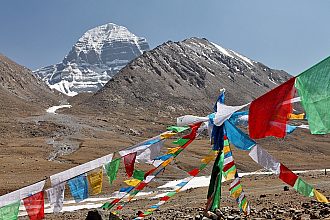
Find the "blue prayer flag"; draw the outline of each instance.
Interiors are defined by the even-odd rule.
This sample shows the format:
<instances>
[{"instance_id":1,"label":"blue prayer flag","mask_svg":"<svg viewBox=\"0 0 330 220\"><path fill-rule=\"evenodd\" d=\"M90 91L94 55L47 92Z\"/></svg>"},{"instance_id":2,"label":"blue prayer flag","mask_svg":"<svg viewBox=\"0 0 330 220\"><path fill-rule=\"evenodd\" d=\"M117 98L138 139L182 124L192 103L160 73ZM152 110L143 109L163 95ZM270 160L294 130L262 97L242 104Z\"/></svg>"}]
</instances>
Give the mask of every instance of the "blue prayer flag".
<instances>
[{"instance_id":1,"label":"blue prayer flag","mask_svg":"<svg viewBox=\"0 0 330 220\"><path fill-rule=\"evenodd\" d=\"M68 183L71 193L71 194L76 202L79 202L87 198L88 198L88 184L87 179L85 174L81 175L69 180Z\"/></svg>"}]
</instances>

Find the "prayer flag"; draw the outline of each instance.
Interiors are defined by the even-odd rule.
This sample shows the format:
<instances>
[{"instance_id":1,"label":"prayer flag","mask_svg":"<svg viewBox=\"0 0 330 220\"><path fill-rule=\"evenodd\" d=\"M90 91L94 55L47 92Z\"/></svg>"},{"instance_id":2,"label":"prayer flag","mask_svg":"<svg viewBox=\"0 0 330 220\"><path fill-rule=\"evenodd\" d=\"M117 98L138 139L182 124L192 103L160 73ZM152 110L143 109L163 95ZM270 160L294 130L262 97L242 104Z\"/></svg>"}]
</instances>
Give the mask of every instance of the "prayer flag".
<instances>
[{"instance_id":1,"label":"prayer flag","mask_svg":"<svg viewBox=\"0 0 330 220\"><path fill-rule=\"evenodd\" d=\"M3 220L14 220L18 219L18 215L19 211L20 201L18 201L7 205L0 208L0 219Z\"/></svg>"},{"instance_id":2,"label":"prayer flag","mask_svg":"<svg viewBox=\"0 0 330 220\"><path fill-rule=\"evenodd\" d=\"M166 154L173 154L177 152L181 147L179 146L180 147L168 148L168 150Z\"/></svg>"},{"instance_id":3,"label":"prayer flag","mask_svg":"<svg viewBox=\"0 0 330 220\"><path fill-rule=\"evenodd\" d=\"M290 170L282 164L280 164L280 173L279 178L289 185L293 187L294 187L296 181L298 177L296 174L295 174Z\"/></svg>"},{"instance_id":4,"label":"prayer flag","mask_svg":"<svg viewBox=\"0 0 330 220\"><path fill-rule=\"evenodd\" d=\"M71 192L71 194L76 202L79 202L87 198L88 198L88 186L87 179L85 175L81 175L67 181Z\"/></svg>"},{"instance_id":5,"label":"prayer flag","mask_svg":"<svg viewBox=\"0 0 330 220\"><path fill-rule=\"evenodd\" d=\"M141 152L137 152L136 161L140 162L149 163L150 165L155 158L159 156L161 148L164 144L165 141L163 140L152 144L147 148L143 151Z\"/></svg>"},{"instance_id":6,"label":"prayer flag","mask_svg":"<svg viewBox=\"0 0 330 220\"><path fill-rule=\"evenodd\" d=\"M112 184L112 183L116 178L118 171L120 163L120 159L122 158L118 158L114 160L113 160L109 163L105 165L105 167L106 173L109 179L110 184Z\"/></svg>"},{"instance_id":7,"label":"prayer flag","mask_svg":"<svg viewBox=\"0 0 330 220\"><path fill-rule=\"evenodd\" d=\"M187 139L181 138L171 143L176 144L182 146L186 144L190 139Z\"/></svg>"},{"instance_id":8,"label":"prayer flag","mask_svg":"<svg viewBox=\"0 0 330 220\"><path fill-rule=\"evenodd\" d=\"M145 180L144 179L145 172L141 170L135 169L137 170L134 170L133 174L133 178L143 181L141 180Z\"/></svg>"},{"instance_id":9,"label":"prayer flag","mask_svg":"<svg viewBox=\"0 0 330 220\"><path fill-rule=\"evenodd\" d=\"M240 106L228 106L219 102L217 104L217 110L215 116L213 120L215 125L218 126L222 125L226 120L230 118L233 113L247 106L249 104L247 104Z\"/></svg>"},{"instance_id":10,"label":"prayer flag","mask_svg":"<svg viewBox=\"0 0 330 220\"><path fill-rule=\"evenodd\" d=\"M52 188L46 190L48 200L51 206L53 206L53 211L54 213L58 213L62 210L63 206L64 198L65 186L66 182L62 182L64 183L61 183L52 187Z\"/></svg>"},{"instance_id":11,"label":"prayer flag","mask_svg":"<svg viewBox=\"0 0 330 220\"><path fill-rule=\"evenodd\" d=\"M216 159L213 167L209 186L208 190L207 199L208 199L207 206L207 210L212 211L219 208L220 207L221 195L221 190L222 172L224 160L224 154L220 151Z\"/></svg>"},{"instance_id":12,"label":"prayer flag","mask_svg":"<svg viewBox=\"0 0 330 220\"><path fill-rule=\"evenodd\" d=\"M250 157L257 163L263 167L274 172L275 174L279 174L280 172L280 163L274 158L265 150L261 147L257 145L255 145L251 150L249 154Z\"/></svg>"},{"instance_id":13,"label":"prayer flag","mask_svg":"<svg viewBox=\"0 0 330 220\"><path fill-rule=\"evenodd\" d=\"M167 139L177 134L175 133L163 133L165 134L161 134L160 137L162 139Z\"/></svg>"},{"instance_id":14,"label":"prayer flag","mask_svg":"<svg viewBox=\"0 0 330 220\"><path fill-rule=\"evenodd\" d=\"M173 158L169 158L169 159L165 161L161 164L164 168L165 167L170 164L173 160Z\"/></svg>"},{"instance_id":15,"label":"prayer flag","mask_svg":"<svg viewBox=\"0 0 330 220\"><path fill-rule=\"evenodd\" d=\"M134 187L138 185L141 181L142 180L134 179L131 179L123 181L128 185L130 186L134 186Z\"/></svg>"},{"instance_id":16,"label":"prayer flag","mask_svg":"<svg viewBox=\"0 0 330 220\"><path fill-rule=\"evenodd\" d=\"M126 172L128 177L131 177L133 174L134 169L134 165L137 153L135 152L133 153L131 153L124 156L123 158Z\"/></svg>"},{"instance_id":17,"label":"prayer flag","mask_svg":"<svg viewBox=\"0 0 330 220\"><path fill-rule=\"evenodd\" d=\"M326 134L330 132L330 89L329 82L330 84L330 55L329 57L320 62L309 69L298 75L296 80L295 85L301 98L302 105L305 110L307 115L310 128L312 134Z\"/></svg>"},{"instance_id":18,"label":"prayer flag","mask_svg":"<svg viewBox=\"0 0 330 220\"><path fill-rule=\"evenodd\" d=\"M94 195L100 194L102 191L103 174L103 170L101 169L98 170L100 171L93 172L88 174L87 177L89 184L89 185L91 189L91 194Z\"/></svg>"},{"instance_id":19,"label":"prayer flag","mask_svg":"<svg viewBox=\"0 0 330 220\"><path fill-rule=\"evenodd\" d=\"M250 138L243 132L235 126L229 121L227 121L223 124L225 125L226 134L230 142L237 148L243 150L250 150L255 144L256 146L256 142Z\"/></svg>"},{"instance_id":20,"label":"prayer flag","mask_svg":"<svg viewBox=\"0 0 330 220\"><path fill-rule=\"evenodd\" d=\"M44 218L44 192L42 191L38 193L24 199L23 200L24 205L30 219L31 220L39 220Z\"/></svg>"},{"instance_id":21,"label":"prayer flag","mask_svg":"<svg viewBox=\"0 0 330 220\"><path fill-rule=\"evenodd\" d=\"M197 174L201 171L197 168L194 169L187 173L190 175L193 176L199 175Z\"/></svg>"},{"instance_id":22,"label":"prayer flag","mask_svg":"<svg viewBox=\"0 0 330 220\"><path fill-rule=\"evenodd\" d=\"M305 118L305 113L297 114L289 113L287 117L289 118L287 119L296 120L301 120Z\"/></svg>"},{"instance_id":23,"label":"prayer flag","mask_svg":"<svg viewBox=\"0 0 330 220\"><path fill-rule=\"evenodd\" d=\"M294 189L298 192L305 196L309 197L313 197L314 195L313 187L307 183L299 177L298 177L294 185Z\"/></svg>"},{"instance_id":24,"label":"prayer flag","mask_svg":"<svg viewBox=\"0 0 330 220\"><path fill-rule=\"evenodd\" d=\"M207 121L209 120L208 117L201 117L190 115L187 115L179 117L177 119L177 125L180 126L185 126L194 124ZM186 128L188 128L187 126Z\"/></svg>"},{"instance_id":25,"label":"prayer flag","mask_svg":"<svg viewBox=\"0 0 330 220\"><path fill-rule=\"evenodd\" d=\"M253 101L252 102L249 111L249 134L251 138L256 139L263 138L267 136L273 136L281 138L285 137L286 131L287 115L292 112L292 103L283 104L283 102L287 101L293 98L295 91L294 87L295 77L294 77L272 90L260 97ZM273 122L277 123L275 126Z\"/></svg>"},{"instance_id":26,"label":"prayer flag","mask_svg":"<svg viewBox=\"0 0 330 220\"><path fill-rule=\"evenodd\" d=\"M180 133L190 128L187 126L183 127L177 126L171 126L167 128L167 130L172 131L179 133Z\"/></svg>"},{"instance_id":27,"label":"prayer flag","mask_svg":"<svg viewBox=\"0 0 330 220\"><path fill-rule=\"evenodd\" d=\"M314 188L313 191L314 189L314 195L317 200L317 201L325 203L329 203L329 202L325 196L319 192Z\"/></svg>"}]
</instances>

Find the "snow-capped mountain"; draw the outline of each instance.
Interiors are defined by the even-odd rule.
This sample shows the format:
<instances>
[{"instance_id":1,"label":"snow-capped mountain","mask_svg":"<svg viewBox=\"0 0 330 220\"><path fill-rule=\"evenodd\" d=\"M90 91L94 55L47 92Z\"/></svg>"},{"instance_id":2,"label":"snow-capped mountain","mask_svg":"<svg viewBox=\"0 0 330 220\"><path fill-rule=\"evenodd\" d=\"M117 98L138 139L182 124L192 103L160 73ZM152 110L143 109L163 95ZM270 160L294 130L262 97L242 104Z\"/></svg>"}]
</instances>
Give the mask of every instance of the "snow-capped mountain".
<instances>
[{"instance_id":1,"label":"snow-capped mountain","mask_svg":"<svg viewBox=\"0 0 330 220\"><path fill-rule=\"evenodd\" d=\"M68 54L61 63L45 67L34 71L37 76L47 83L50 87L70 96L73 96L82 92L95 92L104 86L109 80L115 74L129 62L140 55L145 51L149 50L149 46L145 38L139 37L130 32L126 27L121 26L111 23L90 29L77 41Z\"/></svg>"}]
</instances>

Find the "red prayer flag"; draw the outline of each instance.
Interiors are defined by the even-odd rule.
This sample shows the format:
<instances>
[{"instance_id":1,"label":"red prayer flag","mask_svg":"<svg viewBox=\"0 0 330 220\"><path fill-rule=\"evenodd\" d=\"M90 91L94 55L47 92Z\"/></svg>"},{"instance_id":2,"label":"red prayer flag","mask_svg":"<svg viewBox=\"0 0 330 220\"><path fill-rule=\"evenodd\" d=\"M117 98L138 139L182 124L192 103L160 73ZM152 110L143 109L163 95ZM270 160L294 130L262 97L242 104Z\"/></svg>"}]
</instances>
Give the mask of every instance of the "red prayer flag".
<instances>
[{"instance_id":1,"label":"red prayer flag","mask_svg":"<svg viewBox=\"0 0 330 220\"><path fill-rule=\"evenodd\" d=\"M225 165L223 169L223 172L225 172L230 169L233 165L235 165L234 161L231 161L231 162Z\"/></svg>"},{"instance_id":2,"label":"red prayer flag","mask_svg":"<svg viewBox=\"0 0 330 220\"><path fill-rule=\"evenodd\" d=\"M29 216L30 220L36 220L43 219L44 217L44 192L42 191L38 193L24 199L23 198L24 205Z\"/></svg>"},{"instance_id":3,"label":"red prayer flag","mask_svg":"<svg viewBox=\"0 0 330 220\"><path fill-rule=\"evenodd\" d=\"M294 85L295 81L295 77L294 77L267 93L253 101L252 102L249 111L249 134L251 138L256 139L263 138L267 136L272 136L282 138L285 136L286 132L287 115L292 112L292 103L289 102L285 104L282 102L288 101L294 97L295 91Z\"/></svg>"},{"instance_id":4,"label":"red prayer flag","mask_svg":"<svg viewBox=\"0 0 330 220\"><path fill-rule=\"evenodd\" d=\"M169 196L165 196L161 198L160 201L166 201L170 199L170 197Z\"/></svg>"},{"instance_id":5,"label":"red prayer flag","mask_svg":"<svg viewBox=\"0 0 330 220\"><path fill-rule=\"evenodd\" d=\"M197 168L194 169L189 172L187 173L192 176L195 176L201 171Z\"/></svg>"},{"instance_id":6,"label":"red prayer flag","mask_svg":"<svg viewBox=\"0 0 330 220\"><path fill-rule=\"evenodd\" d=\"M118 210L122 210L123 208L123 206L119 205L119 207L118 205L116 209Z\"/></svg>"},{"instance_id":7,"label":"red prayer flag","mask_svg":"<svg viewBox=\"0 0 330 220\"><path fill-rule=\"evenodd\" d=\"M296 174L295 174L290 170L282 164L280 164L280 173L279 178L283 181L289 185L293 187L298 177Z\"/></svg>"},{"instance_id":8,"label":"red prayer flag","mask_svg":"<svg viewBox=\"0 0 330 220\"><path fill-rule=\"evenodd\" d=\"M133 175L135 159L136 159L137 152L133 152L133 153L128 154L123 157L124 162L126 171L128 177L131 177Z\"/></svg>"},{"instance_id":9,"label":"red prayer flag","mask_svg":"<svg viewBox=\"0 0 330 220\"><path fill-rule=\"evenodd\" d=\"M146 179L146 177L153 173L156 169L157 171L157 167L154 168L148 171L144 174L144 179Z\"/></svg>"},{"instance_id":10,"label":"red prayer flag","mask_svg":"<svg viewBox=\"0 0 330 220\"><path fill-rule=\"evenodd\" d=\"M141 190L148 184L144 182L140 182L139 185L134 189L139 190Z\"/></svg>"}]
</instances>

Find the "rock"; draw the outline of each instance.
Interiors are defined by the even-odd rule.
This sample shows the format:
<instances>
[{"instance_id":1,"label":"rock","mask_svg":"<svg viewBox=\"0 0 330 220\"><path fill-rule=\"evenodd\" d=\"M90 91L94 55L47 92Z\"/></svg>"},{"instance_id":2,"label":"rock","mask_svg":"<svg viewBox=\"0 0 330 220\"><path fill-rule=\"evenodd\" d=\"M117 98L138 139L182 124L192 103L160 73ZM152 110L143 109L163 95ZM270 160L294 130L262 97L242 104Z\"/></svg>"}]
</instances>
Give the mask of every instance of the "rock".
<instances>
[{"instance_id":1,"label":"rock","mask_svg":"<svg viewBox=\"0 0 330 220\"><path fill-rule=\"evenodd\" d=\"M92 210L94 211L89 211L87 215L86 220L102 220L102 218L100 214L97 210ZM118 217L117 219L119 219Z\"/></svg>"},{"instance_id":2,"label":"rock","mask_svg":"<svg viewBox=\"0 0 330 220\"><path fill-rule=\"evenodd\" d=\"M303 203L302 206L304 208L309 209L311 207L309 203Z\"/></svg>"},{"instance_id":3,"label":"rock","mask_svg":"<svg viewBox=\"0 0 330 220\"><path fill-rule=\"evenodd\" d=\"M202 218L202 216L200 215L196 215L195 218L195 220L201 220Z\"/></svg>"},{"instance_id":4,"label":"rock","mask_svg":"<svg viewBox=\"0 0 330 220\"><path fill-rule=\"evenodd\" d=\"M283 190L285 191L289 191L289 187L288 186L284 186Z\"/></svg>"},{"instance_id":5,"label":"rock","mask_svg":"<svg viewBox=\"0 0 330 220\"><path fill-rule=\"evenodd\" d=\"M265 198L267 196L264 194L262 194L258 197L261 198Z\"/></svg>"},{"instance_id":6,"label":"rock","mask_svg":"<svg viewBox=\"0 0 330 220\"><path fill-rule=\"evenodd\" d=\"M320 219L320 215L318 213L312 212L311 212L309 216L310 216L310 219Z\"/></svg>"},{"instance_id":7,"label":"rock","mask_svg":"<svg viewBox=\"0 0 330 220\"><path fill-rule=\"evenodd\" d=\"M217 209L216 208L215 213L219 218L224 217L224 216L220 209Z\"/></svg>"},{"instance_id":8,"label":"rock","mask_svg":"<svg viewBox=\"0 0 330 220\"><path fill-rule=\"evenodd\" d=\"M228 220L234 220L236 218L234 216L230 216L230 215L225 218Z\"/></svg>"},{"instance_id":9,"label":"rock","mask_svg":"<svg viewBox=\"0 0 330 220\"><path fill-rule=\"evenodd\" d=\"M203 220L212 220L212 219L204 216L202 219Z\"/></svg>"}]
</instances>

